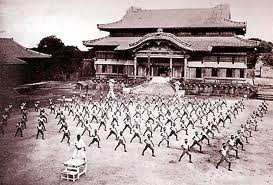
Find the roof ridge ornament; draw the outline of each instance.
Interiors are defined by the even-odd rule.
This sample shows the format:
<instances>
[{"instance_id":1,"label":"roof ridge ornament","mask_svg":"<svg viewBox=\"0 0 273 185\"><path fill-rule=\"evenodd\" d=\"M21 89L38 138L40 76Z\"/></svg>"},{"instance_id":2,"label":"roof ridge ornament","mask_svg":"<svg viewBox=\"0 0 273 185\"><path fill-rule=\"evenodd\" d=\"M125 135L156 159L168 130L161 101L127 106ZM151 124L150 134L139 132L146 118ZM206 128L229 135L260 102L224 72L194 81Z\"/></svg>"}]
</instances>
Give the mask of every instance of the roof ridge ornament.
<instances>
[{"instance_id":1,"label":"roof ridge ornament","mask_svg":"<svg viewBox=\"0 0 273 185\"><path fill-rule=\"evenodd\" d=\"M158 28L157 31L158 33L162 33L163 32L163 28Z\"/></svg>"}]
</instances>

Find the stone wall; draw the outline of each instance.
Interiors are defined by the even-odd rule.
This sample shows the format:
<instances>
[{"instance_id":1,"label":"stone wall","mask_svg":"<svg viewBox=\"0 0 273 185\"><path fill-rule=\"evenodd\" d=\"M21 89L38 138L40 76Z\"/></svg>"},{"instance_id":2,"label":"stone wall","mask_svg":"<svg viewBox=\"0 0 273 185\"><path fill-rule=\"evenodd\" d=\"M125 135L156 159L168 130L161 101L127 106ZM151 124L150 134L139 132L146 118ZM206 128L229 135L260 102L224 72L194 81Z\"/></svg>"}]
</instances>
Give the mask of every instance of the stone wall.
<instances>
[{"instance_id":1,"label":"stone wall","mask_svg":"<svg viewBox=\"0 0 273 185\"><path fill-rule=\"evenodd\" d=\"M264 66L262 67L261 68L261 73L260 71L261 78L273 78L273 67Z\"/></svg>"},{"instance_id":2,"label":"stone wall","mask_svg":"<svg viewBox=\"0 0 273 185\"><path fill-rule=\"evenodd\" d=\"M257 94L257 87L253 86L249 84L228 84L212 83L206 82L208 83L201 82L195 83L197 82L185 82L181 81L180 89L185 90L185 93L189 95L197 95L216 96L221 96L240 97L255 97Z\"/></svg>"}]
</instances>

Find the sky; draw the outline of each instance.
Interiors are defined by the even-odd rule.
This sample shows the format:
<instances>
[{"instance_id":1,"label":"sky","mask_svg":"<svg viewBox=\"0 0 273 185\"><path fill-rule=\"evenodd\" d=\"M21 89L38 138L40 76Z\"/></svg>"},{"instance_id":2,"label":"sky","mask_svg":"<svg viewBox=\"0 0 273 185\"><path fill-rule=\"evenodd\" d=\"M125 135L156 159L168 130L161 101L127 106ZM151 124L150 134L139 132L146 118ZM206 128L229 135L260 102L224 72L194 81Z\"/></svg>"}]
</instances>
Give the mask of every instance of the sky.
<instances>
[{"instance_id":1,"label":"sky","mask_svg":"<svg viewBox=\"0 0 273 185\"><path fill-rule=\"evenodd\" d=\"M130 6L134 6L146 9L202 8L210 8L220 4L227 3L230 5L232 20L239 21L247 21L247 32L246 37L250 38L254 37L273 42L273 0L0 0L0 37L5 37L12 38L25 47L36 47L41 39L47 36L54 35L61 39L65 45L73 45L77 46L82 50L88 49L82 45L82 41L93 39L108 35L108 33L97 29L97 24L114 22L119 20L125 15L126 11Z\"/></svg>"}]
</instances>

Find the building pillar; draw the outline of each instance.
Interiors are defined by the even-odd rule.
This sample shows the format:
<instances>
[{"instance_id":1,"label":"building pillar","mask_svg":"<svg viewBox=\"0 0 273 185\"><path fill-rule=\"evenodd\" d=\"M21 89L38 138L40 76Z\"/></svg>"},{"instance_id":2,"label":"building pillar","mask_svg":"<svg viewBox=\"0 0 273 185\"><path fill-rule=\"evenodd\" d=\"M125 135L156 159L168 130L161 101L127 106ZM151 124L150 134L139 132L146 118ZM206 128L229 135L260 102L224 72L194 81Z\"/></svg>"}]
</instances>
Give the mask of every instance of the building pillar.
<instances>
[{"instance_id":1,"label":"building pillar","mask_svg":"<svg viewBox=\"0 0 273 185\"><path fill-rule=\"evenodd\" d=\"M178 77L182 78L182 76L183 66L181 64L180 69L180 76Z\"/></svg>"},{"instance_id":2,"label":"building pillar","mask_svg":"<svg viewBox=\"0 0 273 185\"><path fill-rule=\"evenodd\" d=\"M150 66L150 55L148 55L148 80L150 80L150 71L151 73Z\"/></svg>"},{"instance_id":3,"label":"building pillar","mask_svg":"<svg viewBox=\"0 0 273 185\"><path fill-rule=\"evenodd\" d=\"M134 57L134 79L136 79L137 73L137 57Z\"/></svg>"},{"instance_id":4,"label":"building pillar","mask_svg":"<svg viewBox=\"0 0 273 185\"><path fill-rule=\"evenodd\" d=\"M186 56L184 59L184 81L186 81L187 75L187 67L188 69L187 64L188 62Z\"/></svg>"},{"instance_id":5,"label":"building pillar","mask_svg":"<svg viewBox=\"0 0 273 185\"><path fill-rule=\"evenodd\" d=\"M173 61L171 57L170 59L170 79L172 79L173 75Z\"/></svg>"}]
</instances>

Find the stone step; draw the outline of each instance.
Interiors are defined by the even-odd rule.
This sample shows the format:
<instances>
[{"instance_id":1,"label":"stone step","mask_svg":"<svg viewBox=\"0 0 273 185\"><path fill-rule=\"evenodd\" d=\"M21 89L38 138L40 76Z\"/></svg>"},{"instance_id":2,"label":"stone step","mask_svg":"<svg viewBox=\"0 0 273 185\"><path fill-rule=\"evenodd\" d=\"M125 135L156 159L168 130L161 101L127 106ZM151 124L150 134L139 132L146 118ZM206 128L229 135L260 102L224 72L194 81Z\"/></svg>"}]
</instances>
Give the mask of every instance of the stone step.
<instances>
[{"instance_id":1,"label":"stone step","mask_svg":"<svg viewBox=\"0 0 273 185\"><path fill-rule=\"evenodd\" d=\"M162 84L167 83L171 80L170 79L169 77L162 77L158 76L158 78L156 75L155 78L154 76L150 82L151 83L164 83Z\"/></svg>"},{"instance_id":2,"label":"stone step","mask_svg":"<svg viewBox=\"0 0 273 185\"><path fill-rule=\"evenodd\" d=\"M170 84L165 82L163 83L159 82L161 83L156 82L158 83L152 82L150 81L147 86L139 86L133 89L133 93L140 94L156 94L160 93L162 95L171 96L175 94L174 90Z\"/></svg>"},{"instance_id":3,"label":"stone step","mask_svg":"<svg viewBox=\"0 0 273 185\"><path fill-rule=\"evenodd\" d=\"M273 95L271 94L266 94L262 93L264 94L256 94L258 95L258 99L269 100L273 101Z\"/></svg>"}]
</instances>

